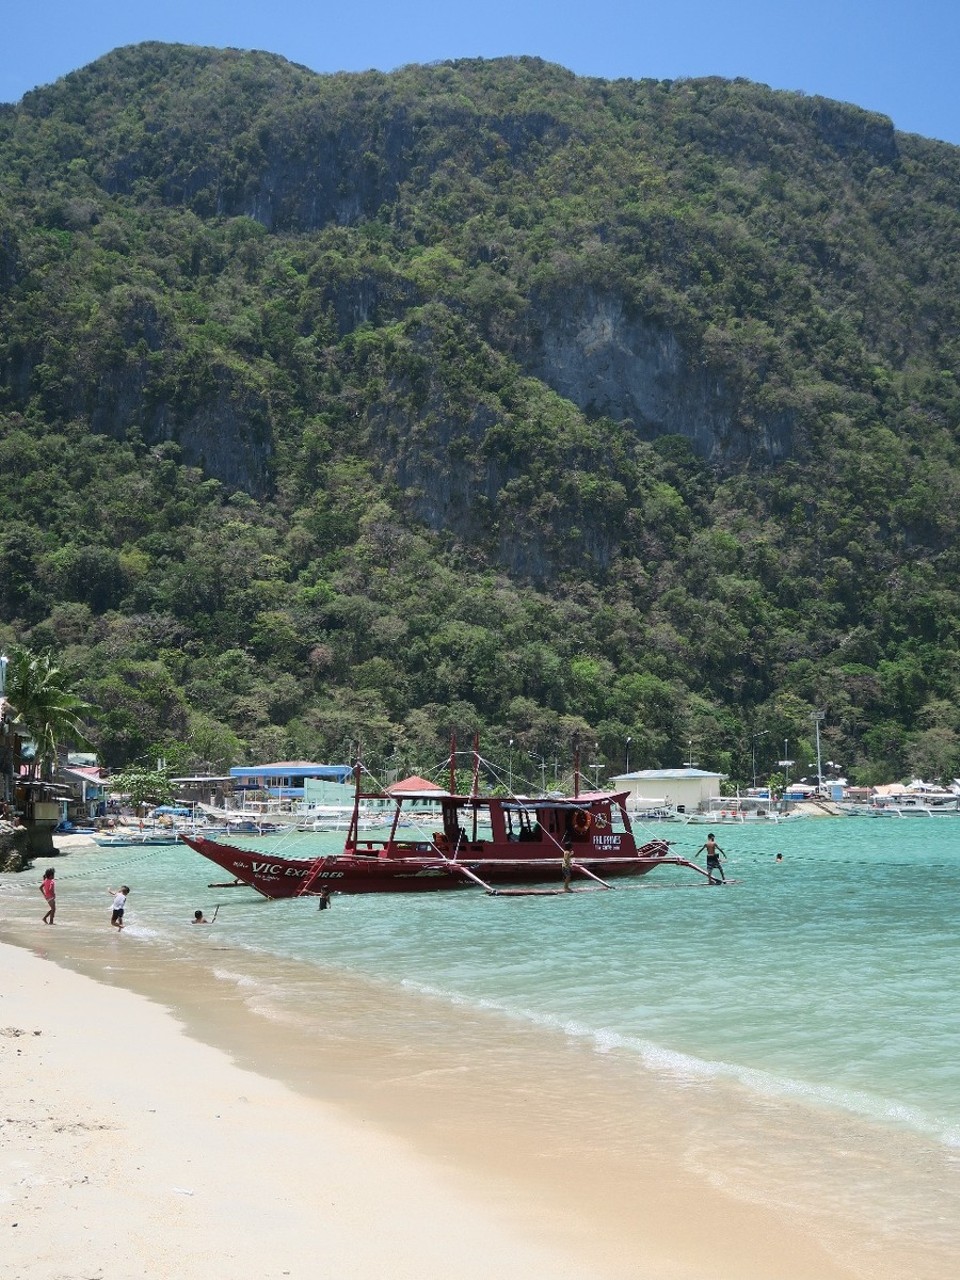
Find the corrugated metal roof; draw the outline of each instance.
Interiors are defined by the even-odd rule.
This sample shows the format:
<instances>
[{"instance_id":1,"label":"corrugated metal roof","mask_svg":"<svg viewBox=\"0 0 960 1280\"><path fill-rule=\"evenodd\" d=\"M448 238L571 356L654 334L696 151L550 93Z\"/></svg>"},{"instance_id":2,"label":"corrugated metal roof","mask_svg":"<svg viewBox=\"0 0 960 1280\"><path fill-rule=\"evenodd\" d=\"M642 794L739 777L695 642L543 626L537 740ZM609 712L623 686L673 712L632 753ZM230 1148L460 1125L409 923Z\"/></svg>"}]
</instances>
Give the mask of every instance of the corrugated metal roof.
<instances>
[{"instance_id":1,"label":"corrugated metal roof","mask_svg":"<svg viewBox=\"0 0 960 1280\"><path fill-rule=\"evenodd\" d=\"M672 780L709 778L714 779L721 779L727 775L720 773L703 770L696 768L668 768L666 769L651 769L641 770L613 777L610 781L623 782L634 780Z\"/></svg>"}]
</instances>

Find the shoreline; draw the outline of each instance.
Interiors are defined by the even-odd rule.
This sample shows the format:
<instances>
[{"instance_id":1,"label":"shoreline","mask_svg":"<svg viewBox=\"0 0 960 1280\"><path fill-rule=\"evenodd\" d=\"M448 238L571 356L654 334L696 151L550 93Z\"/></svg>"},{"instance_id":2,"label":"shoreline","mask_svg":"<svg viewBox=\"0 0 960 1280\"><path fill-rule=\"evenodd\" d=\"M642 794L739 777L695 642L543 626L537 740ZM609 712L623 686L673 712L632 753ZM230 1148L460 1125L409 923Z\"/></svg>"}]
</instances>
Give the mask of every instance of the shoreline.
<instances>
[{"instance_id":1,"label":"shoreline","mask_svg":"<svg viewBox=\"0 0 960 1280\"><path fill-rule=\"evenodd\" d=\"M495 1094L452 1129L457 1074L439 1062L424 1066L431 1088L415 1107L408 1088L380 1114L369 1114L369 1081L356 1080L358 1045L339 1046L317 1075L288 1040L290 1028L269 1028L274 1070L260 1073L243 1060L258 1053L234 1008L212 1031L219 1048L194 1038L192 1024L216 997L203 983L192 994L192 1018L135 992L65 969L50 952L42 958L4 940L0 945L0 1060L6 1059L4 1149L0 1165L7 1188L3 1253L25 1278L57 1277L70 1263L104 1267L114 1277L143 1274L137 1261L177 1253L168 1275L315 1276L318 1258L337 1276L506 1277L617 1280L757 1280L847 1277L807 1236L768 1211L740 1204L703 1183L692 1201L689 1178L662 1152L639 1171L562 1135L551 1138L514 1114L510 1135L492 1130L484 1111L496 1102ZM39 1233L29 1228L30 1217L52 1211L57 1230ZM431 1125L429 1115L438 1087L445 1095Z\"/></svg>"},{"instance_id":2,"label":"shoreline","mask_svg":"<svg viewBox=\"0 0 960 1280\"><path fill-rule=\"evenodd\" d=\"M0 995L0 1060L6 1060L4 1139L0 1165L4 1180L2 1254L19 1277L42 1278L101 1270L115 1280L152 1273L182 1278L296 1276L403 1276L487 1276L488 1268L566 1280L578 1274L548 1241L529 1240L506 1212L498 1220L441 1180L436 1171L390 1137L344 1121L335 1110L232 1063L223 1053L187 1037L170 1014L131 992L109 988L3 944L0 965L17 987ZM427 1232L417 1211L425 1203L433 1210Z\"/></svg>"},{"instance_id":3,"label":"shoreline","mask_svg":"<svg viewBox=\"0 0 960 1280\"><path fill-rule=\"evenodd\" d=\"M296 966L227 945L215 931L164 945L104 927L108 912L78 908L52 931L39 923L41 901L28 872L14 887L34 893L2 895L1 949L0 968L18 976L0 983L0 1027L19 994L21 957L47 975L24 1018L50 1018L42 1037L0 1038L0 1055L64 1040L66 1061L83 1061L105 1097L124 1092L133 1077L149 1092L170 1088L164 1070L152 1085L154 1066L203 1049L203 1062L184 1070L184 1097L166 1097L167 1124L151 1138L140 1160L174 1167L191 1145L203 1152L207 1185L193 1192L217 1203L217 1221L205 1229L235 1241L255 1215L275 1214L283 1230L268 1229L281 1269L244 1251L231 1276L316 1275L317 1260L342 1249L329 1275L402 1275L380 1236L388 1231L381 1207L415 1187L428 1188L404 1203L405 1256L418 1276L536 1276L545 1280L824 1280L921 1274L917 1257L891 1247L874 1221L854 1224L774 1200L744 1175L738 1144L760 1140L771 1159L811 1141L800 1116L766 1101L748 1114L742 1095L719 1084L678 1091L611 1053L602 1057L569 1039L480 1012L449 1008L431 997L325 971L280 1014L270 990L297 986ZM248 1179L239 1183L236 1152L223 1169L219 1125L203 1112L197 1091L217 1096L283 1093L270 1112L277 1133L252 1140L239 1159ZM164 1220L185 1194L142 1182L139 1171L126 1169L127 1187L139 1214ZM115 1046L109 1027L126 1025L130 1000L137 1004L151 1058L146 1062L138 1044ZM276 1187L286 1190L292 1177L303 1184L300 1225L288 1242L289 1219L274 1204ZM816 1141L855 1148L863 1135L857 1126L832 1117ZM445 1231L470 1245L455 1267L436 1241ZM280 1178L267 1157L274 1138L294 1163ZM88 1117L102 1110L82 1091L63 1104ZM124 1134L139 1135L143 1106L121 1116ZM233 1185L244 1212L218 1198L220 1183ZM165 1226L189 1253L194 1246L178 1220ZM57 1269L27 1271L26 1253L18 1275L54 1280ZM924 1277L953 1274L927 1258ZM153 1257L149 1232L140 1232L137 1248ZM37 1154L27 1138L17 1147L20 1158ZM326 1158L338 1141L351 1159ZM332 1180L339 1198L328 1207L325 1188ZM80 972L87 987L63 989ZM340 1226L346 1211L353 1225L341 1240ZM109 1146L99 1145L93 1156L109 1161ZM47 1158L60 1168L62 1154L51 1148ZM363 1248L351 1257L351 1231ZM740 1128L739 1107L754 1127Z\"/></svg>"}]
</instances>

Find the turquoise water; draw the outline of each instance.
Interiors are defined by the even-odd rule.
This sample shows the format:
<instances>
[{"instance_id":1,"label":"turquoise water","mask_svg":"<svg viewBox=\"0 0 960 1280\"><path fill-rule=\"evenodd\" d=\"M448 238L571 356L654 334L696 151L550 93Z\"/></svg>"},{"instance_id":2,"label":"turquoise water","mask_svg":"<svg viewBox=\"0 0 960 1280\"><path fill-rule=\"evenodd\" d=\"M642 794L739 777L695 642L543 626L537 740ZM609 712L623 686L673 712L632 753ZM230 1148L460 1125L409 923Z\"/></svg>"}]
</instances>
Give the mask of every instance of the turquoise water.
<instances>
[{"instance_id":1,"label":"turquoise water","mask_svg":"<svg viewBox=\"0 0 960 1280\"><path fill-rule=\"evenodd\" d=\"M681 869L661 868L636 886L557 897L490 898L478 892L341 897L321 916L310 899L268 904L250 891L207 888L224 874L182 845L119 856L117 849L72 855L59 863L61 919L66 925L72 904L110 911L103 885L124 877L133 888L128 905L129 936L181 949L194 908L218 909L217 944L231 947L231 976L242 954L297 963L305 974L338 970L460 1007L485 1009L496 1017L572 1037L599 1055L613 1053L669 1080L733 1082L759 1099L786 1099L922 1136L946 1154L960 1148L960 1013L957 909L960 902L960 818L946 818L803 820L785 826L719 828L730 885L711 888ZM340 844L341 834L249 839L248 844L297 856ZM660 826L688 856L703 839L703 830ZM28 891L23 877L5 877L4 892Z\"/></svg>"}]
</instances>

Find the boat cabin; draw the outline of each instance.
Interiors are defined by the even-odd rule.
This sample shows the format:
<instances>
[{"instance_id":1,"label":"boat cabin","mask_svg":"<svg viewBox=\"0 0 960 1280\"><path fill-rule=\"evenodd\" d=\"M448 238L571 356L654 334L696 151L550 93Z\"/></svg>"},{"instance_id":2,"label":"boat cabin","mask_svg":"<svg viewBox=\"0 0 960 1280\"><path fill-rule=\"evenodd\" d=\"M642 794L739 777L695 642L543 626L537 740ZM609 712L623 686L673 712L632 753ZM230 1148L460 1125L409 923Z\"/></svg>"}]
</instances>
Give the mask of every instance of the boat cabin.
<instances>
[{"instance_id":1,"label":"boat cabin","mask_svg":"<svg viewBox=\"0 0 960 1280\"><path fill-rule=\"evenodd\" d=\"M430 844L407 834L407 824L403 818L403 803L418 800L418 794L395 795L396 809L388 840L360 840L356 831L352 843L356 852L394 858L408 847L422 853L431 845L445 858L456 858L471 854L512 859L519 857L542 856L557 859L568 842L576 855L578 848L586 855L600 843L611 852L620 851L621 842L632 845L632 832L625 808L626 794L596 792L565 799L452 795L444 793L439 799L441 829L433 831Z\"/></svg>"}]
</instances>

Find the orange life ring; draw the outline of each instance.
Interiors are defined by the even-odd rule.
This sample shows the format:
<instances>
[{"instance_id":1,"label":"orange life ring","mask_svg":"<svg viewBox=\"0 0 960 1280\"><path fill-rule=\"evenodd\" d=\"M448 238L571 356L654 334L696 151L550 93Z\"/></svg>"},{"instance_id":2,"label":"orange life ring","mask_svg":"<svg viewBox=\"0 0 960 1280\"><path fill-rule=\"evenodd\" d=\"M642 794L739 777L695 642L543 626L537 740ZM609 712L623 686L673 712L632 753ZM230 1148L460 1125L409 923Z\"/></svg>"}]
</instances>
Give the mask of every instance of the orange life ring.
<instances>
[{"instance_id":1,"label":"orange life ring","mask_svg":"<svg viewBox=\"0 0 960 1280\"><path fill-rule=\"evenodd\" d=\"M574 812L572 820L572 827L575 833L579 835L584 835L588 833L592 824L592 818L590 812L580 809Z\"/></svg>"}]
</instances>

